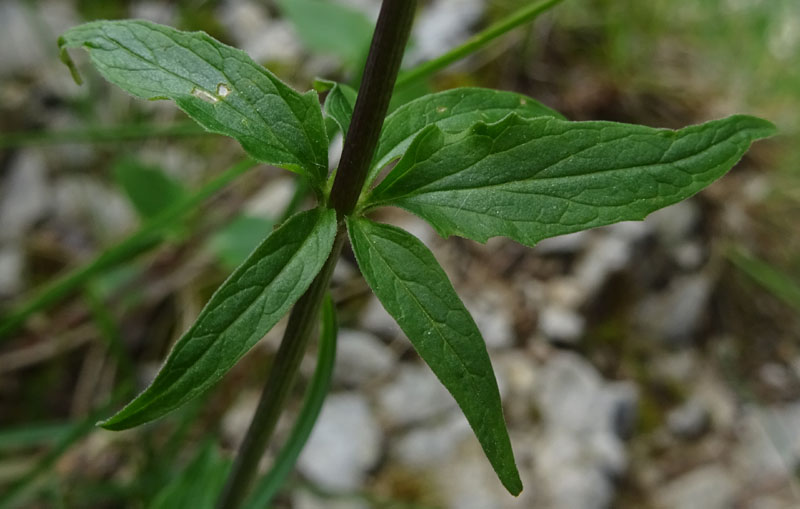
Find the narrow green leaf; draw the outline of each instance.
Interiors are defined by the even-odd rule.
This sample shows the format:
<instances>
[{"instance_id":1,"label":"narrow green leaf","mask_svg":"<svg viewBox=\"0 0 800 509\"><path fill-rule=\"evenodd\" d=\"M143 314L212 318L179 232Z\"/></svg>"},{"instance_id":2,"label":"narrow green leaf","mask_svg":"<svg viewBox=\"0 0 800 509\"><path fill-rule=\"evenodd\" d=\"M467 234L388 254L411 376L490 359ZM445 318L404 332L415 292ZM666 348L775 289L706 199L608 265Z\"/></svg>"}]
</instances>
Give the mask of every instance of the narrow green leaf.
<instances>
[{"instance_id":1,"label":"narrow green leaf","mask_svg":"<svg viewBox=\"0 0 800 509\"><path fill-rule=\"evenodd\" d=\"M104 428L115 430L131 428L160 417L207 390L217 381L260 339L270 330L302 294L322 267L330 252L337 227L335 211L325 209L315 209L295 215L268 237L213 295L192 326L178 341L152 384L140 395L115 415L100 424Z\"/></svg>"},{"instance_id":2,"label":"narrow green leaf","mask_svg":"<svg viewBox=\"0 0 800 509\"><path fill-rule=\"evenodd\" d=\"M788 274L768 262L756 257L742 249L731 248L726 253L731 262L760 285L788 305L800 311L800 282L796 281Z\"/></svg>"},{"instance_id":3,"label":"narrow green leaf","mask_svg":"<svg viewBox=\"0 0 800 509\"><path fill-rule=\"evenodd\" d=\"M458 88L437 93L426 95L401 106L386 118L367 180L368 186L385 165L403 154L417 135L428 126L434 125L446 132L460 132L480 121L488 123L499 121L513 112L523 118L532 118L544 116L562 118L560 114L533 99L517 93L479 88Z\"/></svg>"},{"instance_id":4,"label":"narrow green leaf","mask_svg":"<svg viewBox=\"0 0 800 509\"><path fill-rule=\"evenodd\" d=\"M301 40L311 51L333 55L349 66L361 65L366 56L373 32L373 23L361 12L331 0L277 0L282 11L294 26Z\"/></svg>"},{"instance_id":5,"label":"narrow green leaf","mask_svg":"<svg viewBox=\"0 0 800 509\"><path fill-rule=\"evenodd\" d=\"M147 219L157 215L182 199L185 193L184 188L175 180L166 175L160 168L145 165L132 159L123 159L116 164L113 170L115 180L124 191L141 217Z\"/></svg>"},{"instance_id":6,"label":"narrow green leaf","mask_svg":"<svg viewBox=\"0 0 800 509\"><path fill-rule=\"evenodd\" d=\"M291 472L313 429L318 418L329 389L335 361L338 326L334 304L328 295L323 303L322 318L322 330L316 368L306 393L303 405L288 439L279 452L271 469L257 484L245 507L249 509L259 509L267 507L284 484L287 477Z\"/></svg>"},{"instance_id":7,"label":"narrow green leaf","mask_svg":"<svg viewBox=\"0 0 800 509\"><path fill-rule=\"evenodd\" d=\"M393 316L423 359L453 396L465 415L504 486L515 496L522 490L503 416L499 392L485 344L475 323L455 292L450 282L430 251L414 236L396 227L375 223L363 218L348 218L348 229L357 262L367 282L388 312Z\"/></svg>"},{"instance_id":8,"label":"narrow green leaf","mask_svg":"<svg viewBox=\"0 0 800 509\"><path fill-rule=\"evenodd\" d=\"M141 20L91 22L69 29L59 40L62 59L74 69L65 48L82 46L89 52L92 62L104 77L133 95L147 99L172 99L185 112L207 130L229 136L237 140L250 155L259 161L283 167L307 176L321 190L327 174L327 139L316 92L301 94L293 90L242 51L220 43L203 32L186 32Z\"/></svg>"},{"instance_id":9,"label":"narrow green leaf","mask_svg":"<svg viewBox=\"0 0 800 509\"><path fill-rule=\"evenodd\" d=\"M214 507L214 503L225 481L226 475L231 465L230 460L221 457L213 440L209 440L200 450L192 461L174 478L169 481L156 495L147 507L151 509L172 509L178 507L190 507L196 509L209 509Z\"/></svg>"},{"instance_id":10,"label":"narrow green leaf","mask_svg":"<svg viewBox=\"0 0 800 509\"><path fill-rule=\"evenodd\" d=\"M357 96L357 91L350 86L332 81L317 79L314 83L314 88L320 92L328 91L323 110L325 115L335 120L344 135L348 132Z\"/></svg>"},{"instance_id":11,"label":"narrow green leaf","mask_svg":"<svg viewBox=\"0 0 800 509\"><path fill-rule=\"evenodd\" d=\"M366 206L396 205L427 219L443 237L454 234L483 242L494 236L506 236L528 246L545 238L627 220L641 220L651 212L689 197L727 172L742 156L754 140L770 136L775 132L774 125L764 120L747 116L735 116L675 131L607 122L569 122L553 118L525 119L512 115L494 124L479 123L462 133L449 134L432 125L416 138L397 165L366 201Z\"/></svg>"}]
</instances>

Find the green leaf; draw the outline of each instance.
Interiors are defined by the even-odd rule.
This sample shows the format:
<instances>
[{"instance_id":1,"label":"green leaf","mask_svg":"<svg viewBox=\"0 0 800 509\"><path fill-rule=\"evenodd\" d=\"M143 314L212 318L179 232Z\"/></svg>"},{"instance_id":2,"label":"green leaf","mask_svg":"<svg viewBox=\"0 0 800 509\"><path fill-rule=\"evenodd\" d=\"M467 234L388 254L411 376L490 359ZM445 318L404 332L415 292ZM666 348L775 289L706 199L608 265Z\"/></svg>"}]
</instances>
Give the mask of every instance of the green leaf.
<instances>
[{"instance_id":1,"label":"green leaf","mask_svg":"<svg viewBox=\"0 0 800 509\"><path fill-rule=\"evenodd\" d=\"M210 247L225 267L232 270L245 261L249 255L272 230L274 223L268 219L254 216L240 215L234 219L210 239Z\"/></svg>"},{"instance_id":2,"label":"green leaf","mask_svg":"<svg viewBox=\"0 0 800 509\"><path fill-rule=\"evenodd\" d=\"M189 507L197 509L212 508L225 481L227 473L231 465L230 461L220 456L213 440L203 446L195 457L176 478L169 481L157 494L149 505L149 509L168 509L178 507Z\"/></svg>"},{"instance_id":3,"label":"green leaf","mask_svg":"<svg viewBox=\"0 0 800 509\"><path fill-rule=\"evenodd\" d=\"M303 43L313 52L333 55L349 66L360 65L366 57L373 31L373 23L361 12L331 0L278 0L278 4L285 15L291 21Z\"/></svg>"},{"instance_id":4,"label":"green leaf","mask_svg":"<svg viewBox=\"0 0 800 509\"><path fill-rule=\"evenodd\" d=\"M327 139L316 91L301 94L293 90L264 68L252 61L245 52L220 43L203 32L182 32L172 28L140 20L92 22L69 29L59 40L62 58L74 72L74 67L65 49L71 47L83 47L89 52L92 62L106 79L138 97L149 99L172 99L185 112L207 130L229 136L239 141L248 154L260 161L282 167L307 176L318 189L322 189L327 173Z\"/></svg>"},{"instance_id":5,"label":"green leaf","mask_svg":"<svg viewBox=\"0 0 800 509\"><path fill-rule=\"evenodd\" d=\"M322 316L322 330L316 368L306 393L302 407L289 437L276 457L272 468L257 484L245 507L249 509L259 509L267 507L283 485L287 477L291 472L315 425L330 387L335 360L338 326L335 308L329 294L323 303Z\"/></svg>"},{"instance_id":6,"label":"green leaf","mask_svg":"<svg viewBox=\"0 0 800 509\"><path fill-rule=\"evenodd\" d=\"M786 304L800 311L800 284L789 274L766 261L754 256L743 249L731 248L726 253L729 259L741 270L756 282Z\"/></svg>"},{"instance_id":7,"label":"green leaf","mask_svg":"<svg viewBox=\"0 0 800 509\"><path fill-rule=\"evenodd\" d=\"M776 129L769 122L750 116L735 116L675 131L607 122L568 122L553 118L525 119L512 115L494 124L479 123L462 133L449 134L432 125L417 137L396 166L366 201L366 206L396 205L425 218L443 237L453 234L484 242L492 236L506 236L528 246L546 238L626 220L641 220L651 212L691 196L727 172L742 156L754 140L772 135Z\"/></svg>"},{"instance_id":8,"label":"green leaf","mask_svg":"<svg viewBox=\"0 0 800 509\"><path fill-rule=\"evenodd\" d=\"M375 223L363 218L348 218L348 229L357 262L367 282L390 315L396 320L422 358L451 393L461 408L504 486L515 496L521 491L522 485L515 464L503 416L499 392L485 344L475 323L455 292L450 282L430 251L414 236L396 227Z\"/></svg>"},{"instance_id":9,"label":"green leaf","mask_svg":"<svg viewBox=\"0 0 800 509\"><path fill-rule=\"evenodd\" d=\"M317 79L314 83L314 88L320 92L328 91L323 110L326 116L334 119L344 136L348 132L357 96L357 91L350 86L332 81Z\"/></svg>"},{"instance_id":10,"label":"green leaf","mask_svg":"<svg viewBox=\"0 0 800 509\"><path fill-rule=\"evenodd\" d=\"M144 220L153 217L181 200L185 193L184 188L175 180L166 175L160 168L144 165L132 159L124 159L115 165L113 171L116 182L124 191L139 214Z\"/></svg>"},{"instance_id":11,"label":"green leaf","mask_svg":"<svg viewBox=\"0 0 800 509\"><path fill-rule=\"evenodd\" d=\"M517 93L478 88L457 88L442 92L426 95L401 106L386 118L367 180L368 186L385 165L403 154L418 134L427 127L434 125L446 132L460 132L480 121L490 123L498 121L514 112L522 118L532 118L544 116L562 118L559 113L526 96Z\"/></svg>"},{"instance_id":12,"label":"green leaf","mask_svg":"<svg viewBox=\"0 0 800 509\"><path fill-rule=\"evenodd\" d=\"M217 381L259 340L271 329L308 287L325 262L331 250L337 226L335 212L327 209L314 209L294 216L269 236L221 286L213 295L192 326L177 342L154 381L145 391L115 415L100 424L104 428L115 430L130 428L158 418L207 390Z\"/></svg>"}]
</instances>

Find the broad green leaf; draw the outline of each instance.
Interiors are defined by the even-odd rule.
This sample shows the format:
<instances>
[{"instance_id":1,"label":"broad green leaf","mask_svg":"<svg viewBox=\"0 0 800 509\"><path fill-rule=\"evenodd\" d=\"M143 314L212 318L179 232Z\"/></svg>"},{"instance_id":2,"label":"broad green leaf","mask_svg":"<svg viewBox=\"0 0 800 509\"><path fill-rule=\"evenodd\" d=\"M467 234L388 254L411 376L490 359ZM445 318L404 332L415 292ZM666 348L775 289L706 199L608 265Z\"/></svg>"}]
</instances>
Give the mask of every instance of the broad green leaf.
<instances>
[{"instance_id":1,"label":"broad green leaf","mask_svg":"<svg viewBox=\"0 0 800 509\"><path fill-rule=\"evenodd\" d=\"M249 509L258 509L269 507L271 501L284 484L287 477L291 472L316 423L329 390L335 361L338 326L334 304L328 295L323 303L322 316L322 329L316 368L308 387L302 407L289 437L276 457L270 470L256 485L245 507Z\"/></svg>"},{"instance_id":2,"label":"broad green leaf","mask_svg":"<svg viewBox=\"0 0 800 509\"><path fill-rule=\"evenodd\" d=\"M414 236L396 227L375 223L364 218L350 217L348 221L348 229L357 262L367 282L390 315L394 317L417 351L458 403L480 442L483 449L505 487L515 496L521 491L522 486L515 464L503 416L499 392L485 344L475 323L456 293L446 275L429 250Z\"/></svg>"},{"instance_id":3,"label":"broad green leaf","mask_svg":"<svg viewBox=\"0 0 800 509\"><path fill-rule=\"evenodd\" d=\"M176 203L183 198L185 191L180 183L166 175L160 168L144 165L132 159L123 159L115 165L113 172L115 180L124 191L139 214L144 219L151 218Z\"/></svg>"},{"instance_id":4,"label":"broad green leaf","mask_svg":"<svg viewBox=\"0 0 800 509\"><path fill-rule=\"evenodd\" d=\"M383 167L394 159L402 155L417 135L428 126L434 125L445 132L460 132L480 121L490 123L498 121L514 112L522 118L532 118L544 116L562 118L560 114L529 97L517 93L479 88L457 88L442 92L426 95L401 106L386 118L367 180L367 186L375 178Z\"/></svg>"},{"instance_id":5,"label":"broad green leaf","mask_svg":"<svg viewBox=\"0 0 800 509\"><path fill-rule=\"evenodd\" d=\"M89 52L92 62L104 77L133 95L147 99L172 99L185 112L207 130L229 136L237 140L250 155L259 161L283 167L307 176L321 190L327 174L327 140L316 91L299 94L253 60L244 52L221 43L202 32L184 32L168 27L140 20L90 22L70 29L59 40L62 59L75 72L65 48L82 46Z\"/></svg>"},{"instance_id":6,"label":"broad green leaf","mask_svg":"<svg viewBox=\"0 0 800 509\"><path fill-rule=\"evenodd\" d=\"M349 66L361 65L367 54L373 31L373 23L361 12L332 0L277 0L282 11L294 26L301 40L311 51L333 55Z\"/></svg>"},{"instance_id":7,"label":"broad green leaf","mask_svg":"<svg viewBox=\"0 0 800 509\"><path fill-rule=\"evenodd\" d=\"M118 413L99 425L114 430L131 428L160 417L207 390L217 381L260 339L270 330L302 294L322 267L330 252L337 227L335 212L327 209L316 209L295 215L263 241L249 257L216 291L191 327L177 342L152 384L141 394Z\"/></svg>"},{"instance_id":8,"label":"broad green leaf","mask_svg":"<svg viewBox=\"0 0 800 509\"><path fill-rule=\"evenodd\" d=\"M430 222L442 236L457 235L483 242L494 236L506 236L528 246L545 238L626 220L641 220L651 212L691 196L727 172L742 156L754 140L772 135L776 129L769 122L750 116L735 116L675 131L607 122L569 122L554 118L525 119L512 115L494 124L479 123L462 133L449 134L432 125L416 138L397 165L366 200L366 206L393 205L404 208Z\"/></svg>"},{"instance_id":9,"label":"broad green leaf","mask_svg":"<svg viewBox=\"0 0 800 509\"><path fill-rule=\"evenodd\" d=\"M344 136L348 132L357 96L357 91L348 85L326 80L316 79L313 87L320 92L328 91L323 110L325 115L335 120Z\"/></svg>"},{"instance_id":10,"label":"broad green leaf","mask_svg":"<svg viewBox=\"0 0 800 509\"><path fill-rule=\"evenodd\" d=\"M209 246L225 267L232 270L244 261L253 250L272 230L274 222L263 217L241 215L235 218L218 232L210 239Z\"/></svg>"}]
</instances>

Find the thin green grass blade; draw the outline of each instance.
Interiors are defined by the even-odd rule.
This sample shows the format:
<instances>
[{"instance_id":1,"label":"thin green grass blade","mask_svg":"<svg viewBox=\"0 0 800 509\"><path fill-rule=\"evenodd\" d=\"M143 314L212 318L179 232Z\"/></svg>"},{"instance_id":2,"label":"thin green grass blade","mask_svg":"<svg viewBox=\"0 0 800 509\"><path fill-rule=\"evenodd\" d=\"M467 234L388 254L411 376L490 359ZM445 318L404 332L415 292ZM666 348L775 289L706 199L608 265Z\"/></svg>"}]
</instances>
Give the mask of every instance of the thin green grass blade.
<instances>
[{"instance_id":1,"label":"thin green grass blade","mask_svg":"<svg viewBox=\"0 0 800 509\"><path fill-rule=\"evenodd\" d=\"M110 247L86 264L72 270L35 291L33 295L9 311L0 318L0 342L18 328L33 314L55 304L83 286L94 277L134 257L159 245L163 239L163 233L180 219L195 209L208 198L256 165L255 161L248 159L233 166L173 206L152 219L135 232L114 246Z\"/></svg>"},{"instance_id":2,"label":"thin green grass blade","mask_svg":"<svg viewBox=\"0 0 800 509\"><path fill-rule=\"evenodd\" d=\"M787 274L768 263L740 249L731 248L725 254L735 266L776 297L800 312L800 284Z\"/></svg>"},{"instance_id":3,"label":"thin green grass blade","mask_svg":"<svg viewBox=\"0 0 800 509\"><path fill-rule=\"evenodd\" d=\"M462 59L479 50L493 40L514 29L533 20L541 14L559 4L562 0L545 0L525 6L470 38L466 42L438 57L401 74L396 81L396 88L402 88L431 75Z\"/></svg>"},{"instance_id":4,"label":"thin green grass blade","mask_svg":"<svg viewBox=\"0 0 800 509\"><path fill-rule=\"evenodd\" d=\"M329 389L335 361L338 326L334 304L329 294L323 304L322 315L322 330L317 360L317 366L307 391L302 407L290 436L280 451L270 471L257 484L253 494L244 506L249 509L260 509L269 506L271 501L285 483L309 437L318 418Z\"/></svg>"}]
</instances>

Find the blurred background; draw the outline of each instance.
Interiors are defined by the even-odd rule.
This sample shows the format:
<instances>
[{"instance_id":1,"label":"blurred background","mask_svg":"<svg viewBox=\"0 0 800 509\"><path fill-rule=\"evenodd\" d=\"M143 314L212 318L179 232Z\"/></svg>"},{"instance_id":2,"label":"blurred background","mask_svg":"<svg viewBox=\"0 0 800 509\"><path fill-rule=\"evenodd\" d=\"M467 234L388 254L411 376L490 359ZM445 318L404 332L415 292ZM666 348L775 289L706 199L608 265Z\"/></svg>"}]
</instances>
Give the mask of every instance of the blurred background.
<instances>
[{"instance_id":1,"label":"blurred background","mask_svg":"<svg viewBox=\"0 0 800 509\"><path fill-rule=\"evenodd\" d=\"M758 143L728 175L693 198L636 221L548 240L531 249L497 238L483 245L457 238L442 240L424 223L397 210L384 211L379 219L408 228L433 250L484 333L497 376L525 491L517 500L505 494L458 409L359 277L352 253L346 248L332 284L341 326L333 387L312 437L274 507L303 509L326 508L792 508L800 506L800 83L800 2L788 0L567 0L538 19L500 38L453 66L399 90L395 105L422 93L462 86L491 87L528 94L575 120L600 119L674 128L740 112L762 116L778 124L782 136ZM231 169L244 153L234 141L201 132L172 103L135 100L103 80L79 50L74 53L86 83L78 87L58 59L56 39L64 30L86 20L134 17L207 33L243 50L301 91L317 76L356 84L380 2L367 0L330 0L323 8L306 0L184 0L177 2L111 0L3 0L0 4L0 330L0 507L209 507L224 478L229 459L246 429L283 326L271 332L210 393L156 423L126 432L101 431L92 425L144 387L216 287L274 225L311 203L291 173L260 165L231 182ZM406 66L434 58L530 2L519 0L430 0L421 3ZM276 442L285 437L316 360L313 345ZM158 223L165 210L177 210L172 221Z\"/></svg>"}]
</instances>

